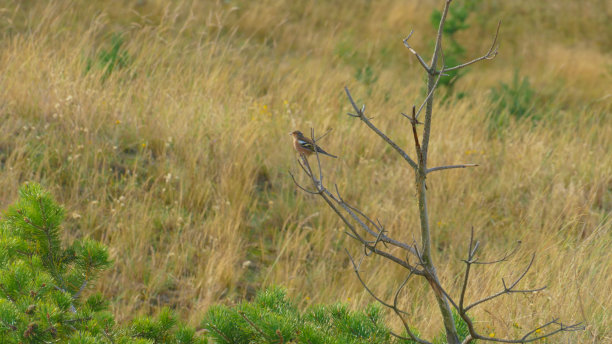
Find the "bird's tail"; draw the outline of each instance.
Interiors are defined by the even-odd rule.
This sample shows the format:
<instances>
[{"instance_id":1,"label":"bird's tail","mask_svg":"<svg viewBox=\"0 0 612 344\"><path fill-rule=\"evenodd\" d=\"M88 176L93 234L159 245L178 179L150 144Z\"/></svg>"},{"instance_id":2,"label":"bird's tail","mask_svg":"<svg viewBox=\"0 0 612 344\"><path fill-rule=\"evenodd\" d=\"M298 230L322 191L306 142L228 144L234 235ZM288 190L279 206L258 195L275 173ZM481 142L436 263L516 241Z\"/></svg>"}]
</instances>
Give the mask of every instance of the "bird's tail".
<instances>
[{"instance_id":1,"label":"bird's tail","mask_svg":"<svg viewBox=\"0 0 612 344\"><path fill-rule=\"evenodd\" d=\"M318 149L318 153L325 155L326 155L333 158L337 158L337 156L330 154L326 152L321 149Z\"/></svg>"}]
</instances>

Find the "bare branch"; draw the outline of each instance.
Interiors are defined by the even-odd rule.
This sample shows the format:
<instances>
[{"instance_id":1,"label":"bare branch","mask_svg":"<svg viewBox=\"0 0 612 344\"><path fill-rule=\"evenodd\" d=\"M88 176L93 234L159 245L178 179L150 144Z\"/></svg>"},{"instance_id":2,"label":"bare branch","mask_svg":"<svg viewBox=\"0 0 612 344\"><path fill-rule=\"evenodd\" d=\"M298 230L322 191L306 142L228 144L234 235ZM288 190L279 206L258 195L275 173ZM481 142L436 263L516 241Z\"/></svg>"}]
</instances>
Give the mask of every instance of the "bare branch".
<instances>
[{"instance_id":1,"label":"bare branch","mask_svg":"<svg viewBox=\"0 0 612 344\"><path fill-rule=\"evenodd\" d=\"M473 167L480 166L477 164L463 164L459 165L453 165L441 166L427 169L425 173L429 173L442 170L450 169L461 168Z\"/></svg>"},{"instance_id":2,"label":"bare branch","mask_svg":"<svg viewBox=\"0 0 612 344\"><path fill-rule=\"evenodd\" d=\"M407 283L410 278L412 277L412 273L409 273L405 280L402 283L397 290L394 297L394 307L397 308L398 298L401 291Z\"/></svg>"},{"instance_id":3,"label":"bare branch","mask_svg":"<svg viewBox=\"0 0 612 344\"><path fill-rule=\"evenodd\" d=\"M441 17L438 29L437 34L436 42L432 58L430 65L430 69L429 73L431 74L435 70L439 53L442 49L441 46L443 29L451 2L453 0L446 0L444 8Z\"/></svg>"},{"instance_id":4,"label":"bare branch","mask_svg":"<svg viewBox=\"0 0 612 344\"><path fill-rule=\"evenodd\" d=\"M309 175L315 187L323 198L328 204L345 223L351 231L364 245L368 250L396 263L418 275L422 275L424 273L405 261L387 252L383 251L372 245L372 242L367 241L360 236L353 225L350 222L340 211L335 205L339 205L343 210L349 214L351 218L359 224L359 226L372 236L390 244L400 247L412 252L411 247L395 240L389 238L379 231L373 231L367 224L362 221L352 208L339 198L335 197L328 189L324 187L322 183L312 174L312 170L307 160L303 159L305 172ZM374 223L371 219L367 219L372 223Z\"/></svg>"},{"instance_id":5,"label":"bare branch","mask_svg":"<svg viewBox=\"0 0 612 344\"><path fill-rule=\"evenodd\" d=\"M566 326L559 322L558 323L558 319L552 319L551 321L547 323L542 325L531 331L530 331L521 338L521 340L525 340L526 339L533 334L539 332L543 329L547 327L555 324L560 326L560 328L555 331L556 332L546 334L546 336L548 336L557 332L564 331L564 329L566 332L569 327L578 327L582 324L581 323L573 324L575 325ZM537 340L543 337L537 338L538 337L534 338L531 338L531 341Z\"/></svg>"},{"instance_id":6,"label":"bare branch","mask_svg":"<svg viewBox=\"0 0 612 344\"><path fill-rule=\"evenodd\" d=\"M423 156L420 144L416 127L418 121L416 117L415 106L413 106L412 109L412 116L410 121L411 123L415 145L415 149L418 159L419 163L419 167L418 169L419 173L423 173L422 168L424 167L424 163Z\"/></svg>"},{"instance_id":7,"label":"bare branch","mask_svg":"<svg viewBox=\"0 0 612 344\"><path fill-rule=\"evenodd\" d=\"M425 344L430 344L429 342L422 339L415 335L410 328L406 320L405 320L398 307L397 308L398 297L401 291L407 283L412 275L411 271L395 293L393 308L392 308L396 314L401 320L406 332L412 340Z\"/></svg>"},{"instance_id":8,"label":"bare branch","mask_svg":"<svg viewBox=\"0 0 612 344\"><path fill-rule=\"evenodd\" d=\"M414 121L412 116L409 116L402 112L401 115L407 118L410 122L415 124L416 125L422 125L423 123L418 121L418 119L415 121Z\"/></svg>"},{"instance_id":9,"label":"bare branch","mask_svg":"<svg viewBox=\"0 0 612 344\"><path fill-rule=\"evenodd\" d=\"M484 298L473 303L466 307L465 308L465 312L480 304L491 300L497 297L505 294L516 293L527 293L538 292L545 289L546 286L539 288L534 289L518 290L513 289L523 278L529 270L533 263L535 258L535 254L533 254L530 262L528 265L518 278L508 287L502 278L502 283L504 287L502 291Z\"/></svg>"},{"instance_id":10,"label":"bare branch","mask_svg":"<svg viewBox=\"0 0 612 344\"><path fill-rule=\"evenodd\" d=\"M428 95L416 115L417 119L424 105L426 105L426 111L422 142L423 168L426 168L426 166L428 155L428 148L430 136L433 107L433 95L436 89L441 76L444 70L444 58L442 44L442 34L444 25L448 12L450 4L452 0L446 0L444 8L442 12L435 45L434 51L431 62L431 70L434 71L436 70L437 61L439 56L442 56L443 61L442 64L442 70L439 74L437 79L434 82L434 73L429 73L427 84Z\"/></svg>"},{"instance_id":11,"label":"bare branch","mask_svg":"<svg viewBox=\"0 0 612 344\"><path fill-rule=\"evenodd\" d=\"M354 271L359 281L367 292L378 302L384 306L389 308L393 310L394 306L386 302L378 297L367 285L363 280L359 272L359 271L358 267L349 251L346 248L345 250L353 266Z\"/></svg>"},{"instance_id":12,"label":"bare branch","mask_svg":"<svg viewBox=\"0 0 612 344\"><path fill-rule=\"evenodd\" d=\"M585 328L582 323L578 323L570 325L566 325L560 322L556 319L554 319L549 322L529 332L519 339L507 339L485 336L478 334L473 328L473 324L468 323L468 328L473 339L479 339L492 342L511 343L528 343L537 341L551 336L561 332L568 332L581 331ZM556 329L530 338L527 338L535 333L540 332L545 328L554 325L560 326Z\"/></svg>"},{"instance_id":13,"label":"bare branch","mask_svg":"<svg viewBox=\"0 0 612 344\"><path fill-rule=\"evenodd\" d=\"M477 62L484 60L491 60L496 57L498 53L499 45L496 45L498 39L501 23L501 21L499 21L494 39L491 46L486 54L480 57L465 63L453 67L447 68L443 70L435 73L440 73L447 72L460 69L468 66Z\"/></svg>"},{"instance_id":14,"label":"bare branch","mask_svg":"<svg viewBox=\"0 0 612 344\"><path fill-rule=\"evenodd\" d=\"M376 237L380 234L373 231L343 202L337 198L318 181L312 174L310 166L307 160L304 159L305 167L305 171L310 173L311 178L315 187L319 190L320 194L328 204L341 218L353 233L369 250L402 266L419 275L423 273L403 260L395 256L384 251L382 251L373 246L359 235L352 224L342 214L335 206L334 203L339 205L367 232L373 236ZM385 241L389 240L385 235Z\"/></svg>"},{"instance_id":15,"label":"bare branch","mask_svg":"<svg viewBox=\"0 0 612 344\"><path fill-rule=\"evenodd\" d=\"M423 108L431 98L437 88L439 82L441 78L444 74L445 69L444 64L444 59L443 50L441 50L443 64L442 62L442 69L435 81L434 85L433 86L424 100L416 113L415 118L416 116L417 120Z\"/></svg>"},{"instance_id":16,"label":"bare branch","mask_svg":"<svg viewBox=\"0 0 612 344\"><path fill-rule=\"evenodd\" d=\"M460 296L459 307L458 311L461 312L463 311L464 298L468 283L470 270L471 268L471 263L470 263L473 257L473 254L475 254L475 250L473 250L473 246L474 230L472 226L471 231L470 242L468 250L468 258L466 262L466 269L462 286L462 288Z\"/></svg>"},{"instance_id":17,"label":"bare branch","mask_svg":"<svg viewBox=\"0 0 612 344\"><path fill-rule=\"evenodd\" d=\"M322 135L318 138L317 137L316 141L319 141L329 134L333 129L334 128L331 128L329 129Z\"/></svg>"},{"instance_id":18,"label":"bare branch","mask_svg":"<svg viewBox=\"0 0 612 344\"><path fill-rule=\"evenodd\" d=\"M312 170L311 172L310 167L304 155L300 154L300 159L298 159L298 162L300 166L307 176L311 178L313 177L312 174ZM305 166L308 165L308 167Z\"/></svg>"},{"instance_id":19,"label":"bare branch","mask_svg":"<svg viewBox=\"0 0 612 344\"><path fill-rule=\"evenodd\" d=\"M321 196L335 213L340 217L350 230L351 231L353 235L352 237L363 243L367 241L359 235L354 226L340 211L335 205L325 194L321 193Z\"/></svg>"},{"instance_id":20,"label":"bare branch","mask_svg":"<svg viewBox=\"0 0 612 344\"><path fill-rule=\"evenodd\" d=\"M467 314L468 309L472 307L472 305L464 309L456 304L447 292L446 292L437 279L431 280L436 286L445 296L457 311L468 327L470 334L462 343L469 343L475 339L479 339L487 341L510 343L526 343L535 341L540 339L545 338L560 332L567 332L584 330L584 327L581 322L570 325L566 325L554 319L550 322L543 325L529 332L519 339L506 339L480 335L475 329L472 321ZM528 269L528 267L520 278L510 287L506 287L505 282L503 282L505 290L509 290L508 293L517 292L525 293L532 292L536 292L541 290L544 288L528 290L516 290L512 289L524 275ZM559 325L559 328L553 331L528 339L529 336L553 324ZM470 246L470 252L475 253L476 244L473 250ZM492 297L500 296L496 294ZM472 247L472 239L470 245ZM533 257L530 264L533 262Z\"/></svg>"},{"instance_id":21,"label":"bare branch","mask_svg":"<svg viewBox=\"0 0 612 344\"><path fill-rule=\"evenodd\" d=\"M368 231L369 234L374 235L378 238L384 243L387 243L404 249L416 255L416 251L414 251L413 247L404 243L391 238L385 235L381 235L380 233L384 232L384 228L379 224L377 224L360 210L347 203L344 200L339 193L339 191L336 184L336 190L338 197L338 201L346 206L359 215L363 217L366 221L370 223L378 230L379 234L376 235L372 232Z\"/></svg>"},{"instance_id":22,"label":"bare branch","mask_svg":"<svg viewBox=\"0 0 612 344\"><path fill-rule=\"evenodd\" d=\"M294 176L291 171L288 171L295 185L303 191L310 194L314 194L315 195L320 194L320 191L312 191L308 190L299 184L296 180Z\"/></svg>"},{"instance_id":23,"label":"bare branch","mask_svg":"<svg viewBox=\"0 0 612 344\"><path fill-rule=\"evenodd\" d=\"M481 262L476 259L472 259L470 263L470 264L483 265L488 265L495 264L507 261L507 260L515 254L518 250L520 246L521 242L519 241L517 246L511 251L507 253L502 257L496 260L490 261Z\"/></svg>"},{"instance_id":24,"label":"bare branch","mask_svg":"<svg viewBox=\"0 0 612 344\"><path fill-rule=\"evenodd\" d=\"M408 44L408 41L412 35L414 31L415 30L411 30L410 34L404 39L403 38L403 43L409 50L411 52L414 54L419 62L423 67L427 73L431 73L430 68L420 55Z\"/></svg>"},{"instance_id":25,"label":"bare branch","mask_svg":"<svg viewBox=\"0 0 612 344\"><path fill-rule=\"evenodd\" d=\"M378 250L375 246L373 246L367 241L359 235L354 226L350 222L336 207L332 201L328 198L329 192L325 189L326 194L322 192L320 195L336 213L343 221L347 226L351 230L352 234L345 232L347 234L352 238L358 241L364 245L364 248L369 250L383 257L393 261L403 266L418 275L422 275L422 272L413 267L409 263L405 263L400 259L386 252Z\"/></svg>"},{"instance_id":26,"label":"bare branch","mask_svg":"<svg viewBox=\"0 0 612 344\"><path fill-rule=\"evenodd\" d=\"M468 250L467 259L463 260L466 264L466 270L464 276L464 280L462 286L460 297L459 306L458 310L463 312L464 299L468 283L471 265L476 264L484 265L491 264L499 263L505 261L512 256L517 252L521 242L519 241L517 246L510 252L505 254L502 258L493 261L483 262L478 262L475 258L476 253L479 247L479 242L474 243L474 229L472 226L470 236L470 241Z\"/></svg>"},{"instance_id":27,"label":"bare branch","mask_svg":"<svg viewBox=\"0 0 612 344\"><path fill-rule=\"evenodd\" d=\"M344 232L345 234L354 239L361 242L361 240L353 234L349 232L345 231Z\"/></svg>"},{"instance_id":28,"label":"bare branch","mask_svg":"<svg viewBox=\"0 0 612 344\"><path fill-rule=\"evenodd\" d=\"M364 115L365 108L364 104L361 109L358 108L351 95L347 87L345 87L345 91L348 97L350 102L357 114L356 116L351 114L351 116L360 118L364 123L384 140L393 148L407 161L409 165L415 169L419 168L416 163L394 142L381 131L371 123L369 119Z\"/></svg>"}]
</instances>

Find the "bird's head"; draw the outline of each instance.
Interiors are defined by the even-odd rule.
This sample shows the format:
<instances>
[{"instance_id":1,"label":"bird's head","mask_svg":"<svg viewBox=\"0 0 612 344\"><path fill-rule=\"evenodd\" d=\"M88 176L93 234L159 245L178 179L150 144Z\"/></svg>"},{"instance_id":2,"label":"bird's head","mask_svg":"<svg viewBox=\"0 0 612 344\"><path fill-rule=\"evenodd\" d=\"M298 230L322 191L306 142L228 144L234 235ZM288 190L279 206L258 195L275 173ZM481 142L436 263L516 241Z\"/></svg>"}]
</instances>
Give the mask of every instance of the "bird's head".
<instances>
[{"instance_id":1,"label":"bird's head","mask_svg":"<svg viewBox=\"0 0 612 344\"><path fill-rule=\"evenodd\" d=\"M288 134L296 138L304 137L303 136L303 135L301 131L295 130L297 131L294 131Z\"/></svg>"}]
</instances>

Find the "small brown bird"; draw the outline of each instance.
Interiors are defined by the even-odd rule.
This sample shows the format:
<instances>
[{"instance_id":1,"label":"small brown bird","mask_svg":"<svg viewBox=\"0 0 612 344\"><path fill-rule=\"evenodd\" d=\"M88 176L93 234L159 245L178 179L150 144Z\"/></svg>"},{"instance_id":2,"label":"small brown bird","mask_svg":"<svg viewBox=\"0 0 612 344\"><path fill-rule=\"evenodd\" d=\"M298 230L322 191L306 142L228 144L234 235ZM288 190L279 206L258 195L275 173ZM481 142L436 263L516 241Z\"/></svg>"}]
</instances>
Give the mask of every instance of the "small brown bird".
<instances>
[{"instance_id":1,"label":"small brown bird","mask_svg":"<svg viewBox=\"0 0 612 344\"><path fill-rule=\"evenodd\" d=\"M312 141L312 140L306 137L299 131L294 131L289 134L293 137L293 145L296 151L302 155L307 157L315 152L315 151L321 154L329 156L333 158L337 158L337 156L332 155L326 152Z\"/></svg>"}]
</instances>

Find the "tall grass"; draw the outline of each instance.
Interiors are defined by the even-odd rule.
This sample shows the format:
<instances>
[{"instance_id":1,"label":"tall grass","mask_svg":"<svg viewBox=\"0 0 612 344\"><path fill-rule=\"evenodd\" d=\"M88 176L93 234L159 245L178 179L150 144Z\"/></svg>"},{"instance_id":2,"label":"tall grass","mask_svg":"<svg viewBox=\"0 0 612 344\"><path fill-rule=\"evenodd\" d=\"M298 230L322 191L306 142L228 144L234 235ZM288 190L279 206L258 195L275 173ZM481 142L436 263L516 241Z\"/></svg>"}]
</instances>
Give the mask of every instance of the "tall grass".
<instances>
[{"instance_id":1,"label":"tall grass","mask_svg":"<svg viewBox=\"0 0 612 344\"><path fill-rule=\"evenodd\" d=\"M172 306L195 325L211 303L235 303L264 285L283 284L305 304L343 300L356 307L370 301L349 267L344 248L359 252L343 233L342 223L316 199L297 191L286 171L297 168L287 132L335 129L321 144L340 159L323 161L328 177L337 183L345 198L380 218L394 236L411 242L418 234L412 175L394 153L365 128L343 114L349 109L341 88L346 85L367 104L377 125L402 144L409 145L409 124L399 115L420 98L422 86L419 67L400 41L413 28L413 45L425 54L433 32L428 18L438 2L376 1L372 2L214 1L163 1L3 2L1 13L0 88L0 208L14 201L19 183L35 179L53 192L68 210L67 235L92 237L110 246L114 267L100 284L100 291L111 297L120 320ZM602 342L611 340L612 234L612 110L610 36L600 34L608 19L595 0L579 6L568 0L546 5L524 0L480 5L468 29L457 38L472 57L485 51L499 17L503 19L500 57L470 69L454 88L466 96L436 104L430 155L432 165L477 162L480 168L432 174L429 180L435 256L445 282L456 294L470 227L474 227L488 257L497 257L522 240L518 260L494 270L483 268L475 272L468 298L477 299L501 288L500 278L516 273L516 264L527 264L530 252L537 251L536 263L524 284L530 286L549 285L541 295L502 299L474 313L478 325L504 336L557 315L569 321L586 321L587 331L559 341ZM490 131L491 89L511 82L516 69L529 78L541 115L539 122L511 119L495 132ZM414 283L402 302L423 334L437 333L439 320L425 288ZM390 296L401 272L372 263L363 267L365 280L380 294ZM355 78L357 70L374 73L367 83ZM121 62L108 68L108 59L113 50ZM118 48L113 36L123 39Z\"/></svg>"}]
</instances>

